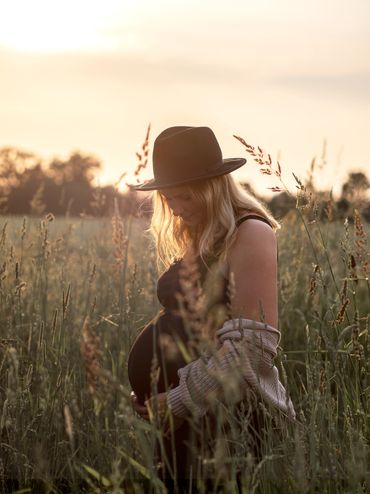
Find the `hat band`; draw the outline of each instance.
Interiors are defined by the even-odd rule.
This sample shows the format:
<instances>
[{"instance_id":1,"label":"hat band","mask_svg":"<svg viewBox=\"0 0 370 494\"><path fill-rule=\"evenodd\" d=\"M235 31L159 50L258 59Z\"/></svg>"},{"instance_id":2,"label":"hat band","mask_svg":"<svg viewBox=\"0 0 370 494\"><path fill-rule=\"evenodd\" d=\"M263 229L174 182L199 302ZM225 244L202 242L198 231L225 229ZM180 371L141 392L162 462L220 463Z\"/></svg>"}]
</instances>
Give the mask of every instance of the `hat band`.
<instances>
[{"instance_id":1,"label":"hat band","mask_svg":"<svg viewBox=\"0 0 370 494\"><path fill-rule=\"evenodd\" d=\"M198 177L202 177L213 173L218 174L224 165L222 160L217 163L211 165L205 166L192 166L191 173L186 167L180 168L170 167L161 173L156 172L155 176L155 180L159 182L178 182L183 180L186 181L196 180Z\"/></svg>"}]
</instances>

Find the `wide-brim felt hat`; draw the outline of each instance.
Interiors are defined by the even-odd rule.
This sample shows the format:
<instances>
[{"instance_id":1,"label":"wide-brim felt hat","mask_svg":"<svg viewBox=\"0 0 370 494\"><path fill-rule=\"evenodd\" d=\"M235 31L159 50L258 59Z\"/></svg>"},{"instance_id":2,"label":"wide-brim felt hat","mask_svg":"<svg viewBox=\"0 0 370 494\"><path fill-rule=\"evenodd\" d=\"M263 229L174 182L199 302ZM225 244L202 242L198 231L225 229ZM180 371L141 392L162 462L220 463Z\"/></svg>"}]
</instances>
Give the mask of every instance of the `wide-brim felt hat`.
<instances>
[{"instance_id":1,"label":"wide-brim felt hat","mask_svg":"<svg viewBox=\"0 0 370 494\"><path fill-rule=\"evenodd\" d=\"M223 159L221 149L213 131L207 127L174 126L165 130L155 139L153 150L153 168L154 178L142 184L131 186L135 190L148 191L173 187L227 174L239 168L247 162L245 158L233 158Z\"/></svg>"}]
</instances>

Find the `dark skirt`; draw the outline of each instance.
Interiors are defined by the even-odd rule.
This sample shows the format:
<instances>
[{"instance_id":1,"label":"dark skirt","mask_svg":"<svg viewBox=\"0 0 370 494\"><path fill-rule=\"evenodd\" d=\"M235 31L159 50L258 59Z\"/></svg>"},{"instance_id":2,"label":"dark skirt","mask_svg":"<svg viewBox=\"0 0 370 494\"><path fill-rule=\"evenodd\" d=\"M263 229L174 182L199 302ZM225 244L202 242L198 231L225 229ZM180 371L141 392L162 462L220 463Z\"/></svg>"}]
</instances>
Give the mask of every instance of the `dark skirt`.
<instances>
[{"instance_id":1,"label":"dark skirt","mask_svg":"<svg viewBox=\"0 0 370 494\"><path fill-rule=\"evenodd\" d=\"M256 398L252 397L252 403L249 396L248 401L244 401L232 406L227 406L219 402L203 417L199 419L190 418L169 437L164 437L157 449L159 463L161 467L158 473L160 478L169 483L175 480L186 481L201 479L208 482L219 482L239 478L246 471L248 462L248 468L258 463L266 452L265 448L267 435L271 438L271 432L277 429L275 421L262 405L261 407Z\"/></svg>"}]
</instances>

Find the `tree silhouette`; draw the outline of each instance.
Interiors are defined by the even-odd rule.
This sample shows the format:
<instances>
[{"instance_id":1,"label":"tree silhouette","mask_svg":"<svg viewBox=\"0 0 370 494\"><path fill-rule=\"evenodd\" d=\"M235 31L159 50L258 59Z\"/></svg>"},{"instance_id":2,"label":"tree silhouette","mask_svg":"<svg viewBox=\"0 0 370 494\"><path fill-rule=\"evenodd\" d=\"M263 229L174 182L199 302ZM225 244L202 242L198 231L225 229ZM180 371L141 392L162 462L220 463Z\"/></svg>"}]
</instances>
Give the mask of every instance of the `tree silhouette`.
<instances>
[{"instance_id":1,"label":"tree silhouette","mask_svg":"<svg viewBox=\"0 0 370 494\"><path fill-rule=\"evenodd\" d=\"M66 159L55 158L48 162L43 162L36 154L11 147L0 148L0 211L18 215L31 214L39 215L48 212L58 215L74 215L109 216L113 214L114 204L118 204L121 215L130 215L151 216L151 202L141 194L137 194L133 189L124 194L120 193L114 185L94 187L93 182L95 174L101 167L101 163L96 157L75 151ZM324 221L328 218L327 210L333 211L334 218L352 218L354 207L362 212L364 219L370 223L370 207L368 199L370 181L364 172L351 172L343 185L341 197L335 202L331 197L328 201L328 192L319 192L313 188L313 165L311 165L311 176L306 188L315 197L317 214ZM267 201L263 197L255 196L267 204L273 214L280 218L296 208L296 197L284 190ZM246 190L256 195L249 184L242 184Z\"/></svg>"},{"instance_id":2,"label":"tree silhouette","mask_svg":"<svg viewBox=\"0 0 370 494\"><path fill-rule=\"evenodd\" d=\"M367 194L370 188L370 183L368 177L362 172L351 172L348 177L347 181L343 184L342 189L342 198L354 203L356 205L365 202L367 197Z\"/></svg>"},{"instance_id":3,"label":"tree silhouette","mask_svg":"<svg viewBox=\"0 0 370 494\"><path fill-rule=\"evenodd\" d=\"M55 159L48 165L42 167L41 161L36 155L13 148L8 147L0 149L0 191L5 203L3 210L13 214L40 214L46 210L56 215L67 214L78 215L83 213L92 214L91 202L93 202L93 195L94 189L92 182L96 170L100 168L101 164L95 157L77 152L72 153L66 160Z\"/></svg>"},{"instance_id":4,"label":"tree silhouette","mask_svg":"<svg viewBox=\"0 0 370 494\"><path fill-rule=\"evenodd\" d=\"M99 160L92 156L88 155L84 155L79 152L73 152L67 160L54 159L49 165L49 175L57 184L78 183L91 184L92 181L97 170L101 169L101 164Z\"/></svg>"},{"instance_id":5,"label":"tree silhouette","mask_svg":"<svg viewBox=\"0 0 370 494\"><path fill-rule=\"evenodd\" d=\"M74 152L65 160L55 159L48 165L48 176L56 187L54 198L48 196L48 201L53 201L53 207L48 209L55 214L60 214L61 210L64 214L72 215L89 214L93 214L92 204L94 200L94 189L92 182L96 170L100 169L101 165L100 161L91 155L84 155L78 152Z\"/></svg>"},{"instance_id":6,"label":"tree silhouette","mask_svg":"<svg viewBox=\"0 0 370 494\"><path fill-rule=\"evenodd\" d=\"M273 196L268 204L269 208L273 214L275 216L279 219L284 217L288 212L295 209L296 203L296 199L285 191L274 195Z\"/></svg>"},{"instance_id":7,"label":"tree silhouette","mask_svg":"<svg viewBox=\"0 0 370 494\"><path fill-rule=\"evenodd\" d=\"M18 186L22 179L22 175L26 170L41 164L41 159L34 154L11 147L5 147L0 149L0 185L5 192L10 188Z\"/></svg>"},{"instance_id":8,"label":"tree silhouette","mask_svg":"<svg viewBox=\"0 0 370 494\"><path fill-rule=\"evenodd\" d=\"M5 198L5 210L14 214L23 214L29 211L29 204L40 185L44 180L46 176L42 168L40 158L33 154L10 147L0 149L0 178L1 196Z\"/></svg>"}]
</instances>

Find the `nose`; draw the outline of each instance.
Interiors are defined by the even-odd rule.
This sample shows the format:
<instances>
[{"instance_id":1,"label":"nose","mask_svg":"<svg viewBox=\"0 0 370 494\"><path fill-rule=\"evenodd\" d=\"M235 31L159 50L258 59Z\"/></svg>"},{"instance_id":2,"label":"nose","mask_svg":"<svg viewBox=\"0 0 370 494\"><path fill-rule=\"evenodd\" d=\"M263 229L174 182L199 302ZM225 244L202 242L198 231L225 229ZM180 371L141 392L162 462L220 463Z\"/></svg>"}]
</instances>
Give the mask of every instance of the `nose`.
<instances>
[{"instance_id":1,"label":"nose","mask_svg":"<svg viewBox=\"0 0 370 494\"><path fill-rule=\"evenodd\" d=\"M176 216L181 216L183 212L183 208L182 207L177 201L173 200L168 200L168 204L172 211L175 217Z\"/></svg>"}]
</instances>

